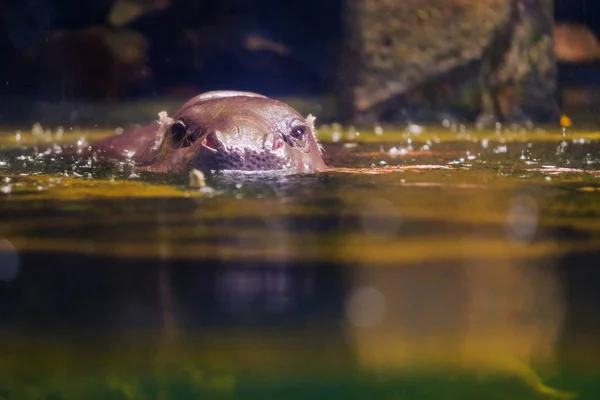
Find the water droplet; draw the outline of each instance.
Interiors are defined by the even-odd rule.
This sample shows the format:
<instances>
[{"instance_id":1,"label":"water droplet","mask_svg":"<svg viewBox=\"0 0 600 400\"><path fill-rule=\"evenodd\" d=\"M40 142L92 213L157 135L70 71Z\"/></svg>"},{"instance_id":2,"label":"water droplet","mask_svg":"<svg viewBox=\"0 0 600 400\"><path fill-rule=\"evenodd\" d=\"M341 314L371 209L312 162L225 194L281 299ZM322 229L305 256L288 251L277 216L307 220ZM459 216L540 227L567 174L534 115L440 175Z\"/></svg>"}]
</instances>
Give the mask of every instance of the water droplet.
<instances>
[{"instance_id":1,"label":"water droplet","mask_svg":"<svg viewBox=\"0 0 600 400\"><path fill-rule=\"evenodd\" d=\"M420 126L415 124L410 124L408 127L408 132L412 134L421 134L423 131L423 127Z\"/></svg>"}]
</instances>

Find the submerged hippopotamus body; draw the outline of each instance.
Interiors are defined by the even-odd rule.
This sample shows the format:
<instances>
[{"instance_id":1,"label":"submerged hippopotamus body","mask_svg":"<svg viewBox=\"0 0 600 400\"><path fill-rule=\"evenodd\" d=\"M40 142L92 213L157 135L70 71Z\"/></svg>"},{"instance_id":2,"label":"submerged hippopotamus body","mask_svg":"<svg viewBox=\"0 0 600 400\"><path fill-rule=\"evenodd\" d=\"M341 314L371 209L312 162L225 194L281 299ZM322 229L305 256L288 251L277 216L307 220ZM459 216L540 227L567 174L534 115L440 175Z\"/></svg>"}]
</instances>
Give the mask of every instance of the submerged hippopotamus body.
<instances>
[{"instance_id":1,"label":"submerged hippopotamus body","mask_svg":"<svg viewBox=\"0 0 600 400\"><path fill-rule=\"evenodd\" d=\"M96 154L101 158L122 159L131 158L139 169L155 172L185 172L194 168L205 172L228 171L277 171L285 173L311 173L325 168L317 138L312 115L305 118L285 103L255 93L232 91L214 91L199 95L189 100L171 118L164 112L159 113L160 119L148 125L136 128L91 144L85 151L86 155Z\"/></svg>"}]
</instances>

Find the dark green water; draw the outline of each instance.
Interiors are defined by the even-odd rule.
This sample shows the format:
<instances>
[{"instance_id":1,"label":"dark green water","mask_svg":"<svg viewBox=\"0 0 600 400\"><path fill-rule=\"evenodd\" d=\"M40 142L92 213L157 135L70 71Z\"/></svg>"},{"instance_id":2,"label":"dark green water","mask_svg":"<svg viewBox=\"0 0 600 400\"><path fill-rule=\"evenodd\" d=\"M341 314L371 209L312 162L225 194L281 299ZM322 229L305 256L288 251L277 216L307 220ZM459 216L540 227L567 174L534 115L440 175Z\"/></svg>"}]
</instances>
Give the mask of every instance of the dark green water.
<instances>
[{"instance_id":1,"label":"dark green water","mask_svg":"<svg viewBox=\"0 0 600 400\"><path fill-rule=\"evenodd\" d=\"M306 176L237 175L209 177L210 191L189 188L187 177L136 175L126 166L121 170L83 161L73 166L51 156L23 156L17 145L28 146L45 139L25 134L16 142L12 131L3 135L0 162L0 399L194 399L198 398L507 399L565 398L569 392L587 400L600 397L599 282L600 231L599 134L594 131L496 133L427 128L422 132L386 130L382 133L322 130L326 161L333 170ZM66 133L62 140L78 140L84 133Z\"/></svg>"}]
</instances>

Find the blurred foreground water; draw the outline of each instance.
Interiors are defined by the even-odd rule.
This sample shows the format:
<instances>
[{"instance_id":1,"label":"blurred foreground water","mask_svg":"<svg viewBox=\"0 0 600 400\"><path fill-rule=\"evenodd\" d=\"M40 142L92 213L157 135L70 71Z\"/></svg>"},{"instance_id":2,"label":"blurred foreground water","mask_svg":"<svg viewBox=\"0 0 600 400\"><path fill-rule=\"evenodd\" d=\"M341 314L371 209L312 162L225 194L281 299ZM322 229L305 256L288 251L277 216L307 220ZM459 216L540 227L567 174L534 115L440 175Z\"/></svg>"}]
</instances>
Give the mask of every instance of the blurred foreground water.
<instances>
[{"instance_id":1,"label":"blurred foreground water","mask_svg":"<svg viewBox=\"0 0 600 400\"><path fill-rule=\"evenodd\" d=\"M319 130L330 171L313 175L282 177L260 174L232 174L207 178L212 191L190 188L187 177L140 175L126 165L107 165L86 160L71 165L55 155L26 154L21 147L46 146L52 142L86 142L113 132L68 129L58 135L37 126L32 132L5 131L0 137L0 399L374 398L381 399L471 399L597 398L600 391L599 278L600 234L599 131L553 128L480 131L447 122L445 127L417 126L360 130L327 126Z\"/></svg>"}]
</instances>

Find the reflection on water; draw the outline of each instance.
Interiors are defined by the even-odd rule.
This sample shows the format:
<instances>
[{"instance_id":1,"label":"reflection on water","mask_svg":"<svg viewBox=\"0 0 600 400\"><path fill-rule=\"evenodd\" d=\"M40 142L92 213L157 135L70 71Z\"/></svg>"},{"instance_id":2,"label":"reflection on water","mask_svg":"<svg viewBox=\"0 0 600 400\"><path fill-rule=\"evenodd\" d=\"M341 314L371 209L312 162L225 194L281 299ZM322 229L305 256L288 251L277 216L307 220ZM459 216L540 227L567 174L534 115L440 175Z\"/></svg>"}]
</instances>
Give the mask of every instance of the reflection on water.
<instances>
[{"instance_id":1,"label":"reflection on water","mask_svg":"<svg viewBox=\"0 0 600 400\"><path fill-rule=\"evenodd\" d=\"M92 165L47 166L43 158L27 160L7 151L1 178L8 187L0 204L0 399L60 399L281 398L393 398L410 399L469 398L566 398L572 391L584 397L596 393L598 350L594 341L598 319L594 313L600 303L593 283L600 228L595 164L583 157L598 146L594 140L567 146L557 159L556 150L563 136L530 146L519 137L504 141L505 152L488 141L483 153L481 139L461 136L439 141L420 136L402 157L384 151L407 139L377 134L377 141L345 147L343 143L325 143L330 166L341 168L314 175L281 178L269 175L210 177L207 182L216 190L210 194L187 187L185 177L131 177L130 172Z\"/></svg>"}]
</instances>

